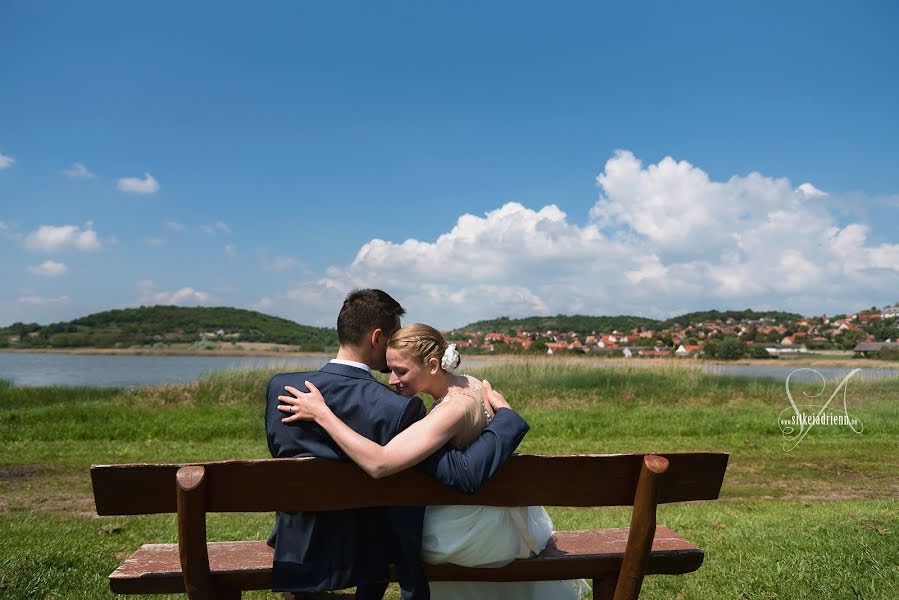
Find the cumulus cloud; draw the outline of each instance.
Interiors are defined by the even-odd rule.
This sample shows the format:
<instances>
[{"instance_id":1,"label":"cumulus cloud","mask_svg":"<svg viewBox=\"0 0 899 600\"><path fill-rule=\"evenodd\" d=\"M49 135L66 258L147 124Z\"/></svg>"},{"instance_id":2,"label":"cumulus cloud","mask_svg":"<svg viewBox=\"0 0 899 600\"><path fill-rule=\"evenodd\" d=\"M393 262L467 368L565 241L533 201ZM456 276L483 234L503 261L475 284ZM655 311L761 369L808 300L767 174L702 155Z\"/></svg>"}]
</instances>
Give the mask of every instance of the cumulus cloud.
<instances>
[{"instance_id":1,"label":"cumulus cloud","mask_svg":"<svg viewBox=\"0 0 899 600\"><path fill-rule=\"evenodd\" d=\"M236 246L232 244L226 244L224 247L225 254L229 256L236 256L237 252Z\"/></svg>"},{"instance_id":2,"label":"cumulus cloud","mask_svg":"<svg viewBox=\"0 0 899 600\"><path fill-rule=\"evenodd\" d=\"M49 297L45 297L37 295L25 295L17 299L17 303L35 306L58 304L64 304L70 302L70 296Z\"/></svg>"},{"instance_id":3,"label":"cumulus cloud","mask_svg":"<svg viewBox=\"0 0 899 600\"><path fill-rule=\"evenodd\" d=\"M798 186L796 191L803 196L807 198L817 198L824 197L828 195L827 193L815 187L813 184L807 182Z\"/></svg>"},{"instance_id":4,"label":"cumulus cloud","mask_svg":"<svg viewBox=\"0 0 899 600\"><path fill-rule=\"evenodd\" d=\"M138 287L139 303L144 304L185 305L194 305L205 304L211 301L212 297L209 293L194 289L193 287L183 287L174 291L167 291L157 289L152 280L143 280L138 283Z\"/></svg>"},{"instance_id":5,"label":"cumulus cloud","mask_svg":"<svg viewBox=\"0 0 899 600\"><path fill-rule=\"evenodd\" d=\"M65 264L57 262L51 260L47 260L39 265L33 266L29 266L28 269L33 274L46 277L56 277L66 275L68 272L68 268Z\"/></svg>"},{"instance_id":6,"label":"cumulus cloud","mask_svg":"<svg viewBox=\"0 0 899 600\"><path fill-rule=\"evenodd\" d=\"M96 175L87 169L86 166L79 162L75 162L70 168L61 171L62 174L68 177L76 179L93 179Z\"/></svg>"},{"instance_id":7,"label":"cumulus cloud","mask_svg":"<svg viewBox=\"0 0 899 600\"><path fill-rule=\"evenodd\" d=\"M73 225L54 226L48 225L42 225L35 231L27 235L24 240L26 248L38 251L51 252L70 249L85 251L97 250L101 248L102 244L93 228L92 223L88 221L83 228Z\"/></svg>"},{"instance_id":8,"label":"cumulus cloud","mask_svg":"<svg viewBox=\"0 0 899 600\"><path fill-rule=\"evenodd\" d=\"M166 228L170 230L175 232L179 232L183 231L186 227L181 223L172 221L166 222Z\"/></svg>"},{"instance_id":9,"label":"cumulus cloud","mask_svg":"<svg viewBox=\"0 0 899 600\"><path fill-rule=\"evenodd\" d=\"M307 323L332 324L343 296L353 287L372 286L384 288L407 306L410 319L429 321L440 327L452 327L483 318L564 313L631 314L660 317L706 308L778 308L811 314L849 310L868 305L886 289L899 288L899 244L869 242L870 230L864 223L839 224L824 204L807 201L825 194L810 183L795 187L786 179L752 173L717 182L698 166L669 157L647 166L626 150L612 155L597 178L600 194L585 223L577 224L555 203L534 209L513 201L482 215L462 215L448 231L435 239L395 241L375 239L361 246L351 264L331 268L317 278L293 285L282 294L266 296L272 310Z\"/></svg>"},{"instance_id":10,"label":"cumulus cloud","mask_svg":"<svg viewBox=\"0 0 899 600\"><path fill-rule=\"evenodd\" d=\"M14 158L0 153L0 170L6 169L12 166L15 162Z\"/></svg>"},{"instance_id":11,"label":"cumulus cloud","mask_svg":"<svg viewBox=\"0 0 899 600\"><path fill-rule=\"evenodd\" d=\"M119 178L117 182L117 188L121 191L148 195L156 193L160 187L156 179L150 173L146 172L143 179L136 177L129 177Z\"/></svg>"}]
</instances>

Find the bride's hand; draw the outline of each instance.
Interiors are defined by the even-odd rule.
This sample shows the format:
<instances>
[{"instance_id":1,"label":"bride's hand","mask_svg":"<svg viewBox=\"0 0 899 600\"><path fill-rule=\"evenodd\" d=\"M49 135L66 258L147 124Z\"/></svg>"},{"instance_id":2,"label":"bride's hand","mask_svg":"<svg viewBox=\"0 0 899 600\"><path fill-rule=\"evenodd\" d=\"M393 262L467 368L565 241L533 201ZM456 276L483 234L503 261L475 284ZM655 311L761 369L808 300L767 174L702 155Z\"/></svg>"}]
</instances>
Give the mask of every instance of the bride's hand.
<instances>
[{"instance_id":1,"label":"bride's hand","mask_svg":"<svg viewBox=\"0 0 899 600\"><path fill-rule=\"evenodd\" d=\"M493 389L489 381L484 380L483 383L486 393L486 397L493 410L494 413L501 408L507 408L511 409L511 407L505 399L503 395Z\"/></svg>"},{"instance_id":2,"label":"bride's hand","mask_svg":"<svg viewBox=\"0 0 899 600\"><path fill-rule=\"evenodd\" d=\"M285 424L300 420L317 420L329 410L321 393L310 381L304 381L305 386L311 391L303 392L291 386L285 386L285 390L292 395L279 395L278 400L287 404L279 404L277 408L283 412L292 414L282 419Z\"/></svg>"}]
</instances>

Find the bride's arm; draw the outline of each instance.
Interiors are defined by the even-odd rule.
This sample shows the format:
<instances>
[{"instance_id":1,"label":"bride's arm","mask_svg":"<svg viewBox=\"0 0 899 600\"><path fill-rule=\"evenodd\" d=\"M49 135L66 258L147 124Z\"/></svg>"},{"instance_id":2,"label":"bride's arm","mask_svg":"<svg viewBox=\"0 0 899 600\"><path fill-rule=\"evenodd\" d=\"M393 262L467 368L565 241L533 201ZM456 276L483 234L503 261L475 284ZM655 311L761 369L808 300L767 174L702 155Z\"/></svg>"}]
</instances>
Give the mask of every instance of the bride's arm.
<instances>
[{"instance_id":1,"label":"bride's arm","mask_svg":"<svg viewBox=\"0 0 899 600\"><path fill-rule=\"evenodd\" d=\"M300 420L313 420L324 429L348 456L373 478L382 478L417 464L440 448L458 432L463 423L464 407L453 402L444 402L440 410L432 412L424 418L415 422L392 439L385 447L361 435L348 426L331 411L320 392L311 382L305 381L308 393L287 385L284 389L292 395L282 395L277 398L286 404L279 405L278 409L292 415L281 419L285 424Z\"/></svg>"}]
</instances>

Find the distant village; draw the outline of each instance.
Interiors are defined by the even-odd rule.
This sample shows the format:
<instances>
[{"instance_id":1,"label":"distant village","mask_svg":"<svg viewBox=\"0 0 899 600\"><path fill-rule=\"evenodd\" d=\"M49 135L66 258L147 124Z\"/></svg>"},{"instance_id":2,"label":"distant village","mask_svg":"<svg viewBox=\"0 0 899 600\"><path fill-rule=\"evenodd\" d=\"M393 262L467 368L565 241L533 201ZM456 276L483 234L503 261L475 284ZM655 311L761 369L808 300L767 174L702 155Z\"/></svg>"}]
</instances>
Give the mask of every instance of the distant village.
<instances>
[{"instance_id":1,"label":"distant village","mask_svg":"<svg viewBox=\"0 0 899 600\"><path fill-rule=\"evenodd\" d=\"M588 354L649 358L688 357L727 358L775 358L781 355L826 351L852 351L865 357L879 352L899 353L899 345L895 333L899 328L899 304L878 309L834 317L804 317L793 322L777 323L771 318L713 320L656 330L637 327L627 331L592 332L588 335L572 331L518 331L513 334L484 331L453 331L449 336L459 347L480 353L503 353ZM878 331L893 335L879 340Z\"/></svg>"}]
</instances>

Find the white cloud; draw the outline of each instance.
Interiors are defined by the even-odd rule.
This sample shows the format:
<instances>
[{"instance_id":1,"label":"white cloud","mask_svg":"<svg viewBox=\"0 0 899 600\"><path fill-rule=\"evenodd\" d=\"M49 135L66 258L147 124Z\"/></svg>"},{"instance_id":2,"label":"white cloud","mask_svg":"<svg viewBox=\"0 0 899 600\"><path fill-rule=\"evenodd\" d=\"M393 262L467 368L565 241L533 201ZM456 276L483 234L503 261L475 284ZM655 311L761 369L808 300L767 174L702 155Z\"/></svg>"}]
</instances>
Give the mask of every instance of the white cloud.
<instances>
[{"instance_id":1,"label":"white cloud","mask_svg":"<svg viewBox=\"0 0 899 600\"><path fill-rule=\"evenodd\" d=\"M92 179L96 176L90 171L82 163L76 162L68 169L61 171L62 174L68 177L78 179Z\"/></svg>"},{"instance_id":2,"label":"white cloud","mask_svg":"<svg viewBox=\"0 0 899 600\"><path fill-rule=\"evenodd\" d=\"M554 203L535 210L512 201L481 216L464 215L445 233L432 240L391 241L374 239L360 247L353 262L266 297L272 311L307 323L332 324L344 295L354 287L379 287L391 293L409 310L409 319L430 322L439 327L454 327L482 318L564 313L625 314L666 317L688 309L770 307L813 314L842 311L868 305L886 289L899 289L899 243L870 244L868 227L860 222L840 225L824 204L806 202L815 186L794 188L788 180L755 173L714 182L701 168L669 157L646 167L631 152L616 152L599 175L600 195L585 224L576 224Z\"/></svg>"},{"instance_id":3,"label":"white cloud","mask_svg":"<svg viewBox=\"0 0 899 600\"><path fill-rule=\"evenodd\" d=\"M174 291L170 291L158 290L152 280L143 280L138 283L138 287L139 303L144 304L187 305L195 305L208 303L213 299L209 293L194 289L193 287L183 287Z\"/></svg>"},{"instance_id":4,"label":"white cloud","mask_svg":"<svg viewBox=\"0 0 899 600\"><path fill-rule=\"evenodd\" d=\"M32 305L37 306L41 305L62 304L70 302L70 296L49 297L45 297L37 295L27 295L18 298L17 302L21 304Z\"/></svg>"},{"instance_id":5,"label":"white cloud","mask_svg":"<svg viewBox=\"0 0 899 600\"><path fill-rule=\"evenodd\" d=\"M25 236L24 243L27 248L34 250L49 252L71 249L86 251L101 249L102 244L92 227L92 223L88 222L83 229L73 225L54 226L48 225L42 225L35 231Z\"/></svg>"},{"instance_id":6,"label":"white cloud","mask_svg":"<svg viewBox=\"0 0 899 600\"><path fill-rule=\"evenodd\" d=\"M12 166L15 162L14 158L0 153L0 170L6 169Z\"/></svg>"},{"instance_id":7,"label":"white cloud","mask_svg":"<svg viewBox=\"0 0 899 600\"><path fill-rule=\"evenodd\" d=\"M166 244L168 242L165 239L156 237L151 237L144 240L145 245L152 247L158 247Z\"/></svg>"},{"instance_id":8,"label":"white cloud","mask_svg":"<svg viewBox=\"0 0 899 600\"><path fill-rule=\"evenodd\" d=\"M33 274L46 277L55 277L62 276L68 273L68 268L65 264L57 262L51 260L47 260L39 265L33 266L29 266L28 269Z\"/></svg>"},{"instance_id":9,"label":"white cloud","mask_svg":"<svg viewBox=\"0 0 899 600\"><path fill-rule=\"evenodd\" d=\"M807 182L798 186L796 191L804 197L809 198L816 198L828 196L827 193L815 187L813 184Z\"/></svg>"},{"instance_id":10,"label":"white cloud","mask_svg":"<svg viewBox=\"0 0 899 600\"><path fill-rule=\"evenodd\" d=\"M236 256L237 253L236 246L232 244L228 244L224 246L224 248L225 254L229 256Z\"/></svg>"},{"instance_id":11,"label":"white cloud","mask_svg":"<svg viewBox=\"0 0 899 600\"><path fill-rule=\"evenodd\" d=\"M153 194L157 192L160 186L155 178L151 174L146 172L143 179L136 177L126 177L118 179L117 184L117 188L121 191L143 194Z\"/></svg>"},{"instance_id":12,"label":"white cloud","mask_svg":"<svg viewBox=\"0 0 899 600\"><path fill-rule=\"evenodd\" d=\"M166 228L170 230L175 232L179 232L183 231L186 227L181 223L172 221L166 222Z\"/></svg>"}]
</instances>

